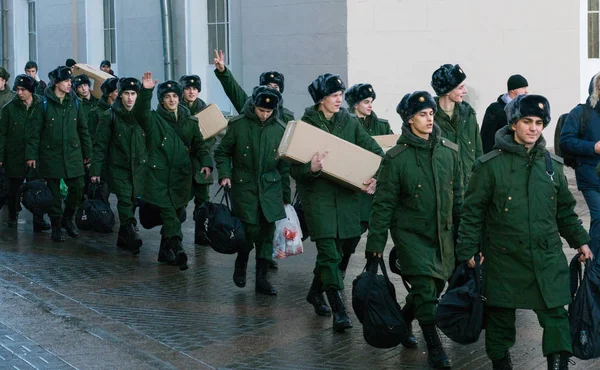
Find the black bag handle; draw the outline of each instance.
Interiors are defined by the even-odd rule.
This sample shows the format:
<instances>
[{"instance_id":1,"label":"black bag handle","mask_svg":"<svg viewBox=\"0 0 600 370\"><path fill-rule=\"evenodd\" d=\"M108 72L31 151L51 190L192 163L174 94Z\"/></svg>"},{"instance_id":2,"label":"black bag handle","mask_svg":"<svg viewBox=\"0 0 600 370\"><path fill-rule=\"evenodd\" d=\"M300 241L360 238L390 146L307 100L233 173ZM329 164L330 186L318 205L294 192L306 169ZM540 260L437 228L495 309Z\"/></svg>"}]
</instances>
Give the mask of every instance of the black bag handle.
<instances>
[{"instance_id":1,"label":"black bag handle","mask_svg":"<svg viewBox=\"0 0 600 370\"><path fill-rule=\"evenodd\" d=\"M550 153L551 152L546 151L545 154L546 173L550 178L553 181L554 172L552 163L552 159Z\"/></svg>"},{"instance_id":2,"label":"black bag handle","mask_svg":"<svg viewBox=\"0 0 600 370\"><path fill-rule=\"evenodd\" d=\"M29 166L26 172L26 178L29 179L40 179L39 173L35 167ZM29 175L32 174L33 174L33 176Z\"/></svg>"}]
</instances>

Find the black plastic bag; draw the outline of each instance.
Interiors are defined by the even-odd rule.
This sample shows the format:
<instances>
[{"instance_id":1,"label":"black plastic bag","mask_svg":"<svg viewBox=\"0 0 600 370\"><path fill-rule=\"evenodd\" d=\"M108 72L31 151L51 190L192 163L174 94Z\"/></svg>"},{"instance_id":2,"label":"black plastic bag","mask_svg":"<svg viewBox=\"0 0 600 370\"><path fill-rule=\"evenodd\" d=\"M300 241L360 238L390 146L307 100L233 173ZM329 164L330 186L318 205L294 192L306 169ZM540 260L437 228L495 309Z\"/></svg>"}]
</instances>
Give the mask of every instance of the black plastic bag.
<instances>
[{"instance_id":1,"label":"black plastic bag","mask_svg":"<svg viewBox=\"0 0 600 370\"><path fill-rule=\"evenodd\" d=\"M571 276L571 293L574 298L573 302L569 306L569 319L573 353L575 357L585 360L600 357L600 272L594 260L585 262L585 274L582 270L582 264L578 261L579 255L578 253L572 260L570 264Z\"/></svg>"}]
</instances>

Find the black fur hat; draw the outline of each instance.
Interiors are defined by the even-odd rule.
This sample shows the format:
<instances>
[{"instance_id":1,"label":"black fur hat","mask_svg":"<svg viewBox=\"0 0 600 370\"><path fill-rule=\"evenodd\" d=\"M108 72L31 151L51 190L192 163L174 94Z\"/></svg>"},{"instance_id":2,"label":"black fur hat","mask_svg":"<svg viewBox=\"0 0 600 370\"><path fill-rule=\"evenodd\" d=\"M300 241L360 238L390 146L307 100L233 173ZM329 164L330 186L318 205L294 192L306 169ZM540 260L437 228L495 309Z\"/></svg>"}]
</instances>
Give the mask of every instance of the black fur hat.
<instances>
[{"instance_id":1,"label":"black fur hat","mask_svg":"<svg viewBox=\"0 0 600 370\"><path fill-rule=\"evenodd\" d=\"M72 67L76 64L78 63L74 60L75 59L70 58L66 60L65 65L70 68L71 67Z\"/></svg>"},{"instance_id":2,"label":"black fur hat","mask_svg":"<svg viewBox=\"0 0 600 370\"><path fill-rule=\"evenodd\" d=\"M118 88L118 83L119 79L115 77L111 78L109 78L104 81L101 86L101 90L104 97L108 96Z\"/></svg>"},{"instance_id":3,"label":"black fur hat","mask_svg":"<svg viewBox=\"0 0 600 370\"><path fill-rule=\"evenodd\" d=\"M48 75L51 85L53 85L60 82L71 79L72 77L72 72L70 68L65 66L58 66L57 68L48 73Z\"/></svg>"},{"instance_id":4,"label":"black fur hat","mask_svg":"<svg viewBox=\"0 0 600 370\"><path fill-rule=\"evenodd\" d=\"M437 109L437 105L431 94L425 91L414 91L416 92L406 94L397 106L396 111L401 117L404 122L408 122L414 115L423 110L428 108L432 108L435 115Z\"/></svg>"},{"instance_id":5,"label":"black fur hat","mask_svg":"<svg viewBox=\"0 0 600 370\"><path fill-rule=\"evenodd\" d=\"M282 97L280 93L274 88L262 85L254 88L252 96L252 102L254 106L266 109L276 109L281 101Z\"/></svg>"},{"instance_id":6,"label":"black fur hat","mask_svg":"<svg viewBox=\"0 0 600 370\"><path fill-rule=\"evenodd\" d=\"M282 94L284 90L284 76L280 73L276 71L269 71L261 74L259 80L259 85L268 85L269 83L273 83L278 85L279 86L279 90Z\"/></svg>"},{"instance_id":7,"label":"black fur hat","mask_svg":"<svg viewBox=\"0 0 600 370\"><path fill-rule=\"evenodd\" d=\"M16 91L17 87L21 87L27 90L33 94L34 93L37 86L37 82L34 78L30 76L25 74L20 74L22 75L18 75L15 79L13 90Z\"/></svg>"},{"instance_id":8,"label":"black fur hat","mask_svg":"<svg viewBox=\"0 0 600 370\"><path fill-rule=\"evenodd\" d=\"M141 89L141 83L138 79L129 77L125 77L127 78L122 78L118 79L118 94L119 96L125 91L131 90L136 92L138 94Z\"/></svg>"},{"instance_id":9,"label":"black fur hat","mask_svg":"<svg viewBox=\"0 0 600 370\"><path fill-rule=\"evenodd\" d=\"M350 109L353 109L354 105L370 97L374 100L376 99L376 94L371 84L366 84L360 83L354 85L348 89L345 93L345 99Z\"/></svg>"},{"instance_id":10,"label":"black fur hat","mask_svg":"<svg viewBox=\"0 0 600 370\"><path fill-rule=\"evenodd\" d=\"M199 91L201 91L201 80L199 76L197 75L185 75L180 78L179 82L181 85L183 90L189 87L194 87Z\"/></svg>"},{"instance_id":11,"label":"black fur hat","mask_svg":"<svg viewBox=\"0 0 600 370\"><path fill-rule=\"evenodd\" d=\"M162 102L165 95L168 93L172 92L176 94L179 98L181 101L182 95L182 90L181 85L177 82L173 80L168 80L158 85L157 94L157 95L159 102Z\"/></svg>"},{"instance_id":12,"label":"black fur hat","mask_svg":"<svg viewBox=\"0 0 600 370\"><path fill-rule=\"evenodd\" d=\"M339 91L345 91L346 88L344 84L339 75L335 75L327 73L317 77L308 87L309 93L315 104L319 103L326 97Z\"/></svg>"},{"instance_id":13,"label":"black fur hat","mask_svg":"<svg viewBox=\"0 0 600 370\"><path fill-rule=\"evenodd\" d=\"M442 96L448 93L458 86L466 79L466 75L463 71L458 64L454 65L448 64L444 64L433 73L432 78L431 85L438 96Z\"/></svg>"},{"instance_id":14,"label":"black fur hat","mask_svg":"<svg viewBox=\"0 0 600 370\"><path fill-rule=\"evenodd\" d=\"M540 95L519 95L508 104L505 108L506 116L507 114L508 125L515 123L522 118L532 116L541 118L543 122L543 126L546 127L550 122L551 118L549 101L544 97Z\"/></svg>"},{"instance_id":15,"label":"black fur hat","mask_svg":"<svg viewBox=\"0 0 600 370\"><path fill-rule=\"evenodd\" d=\"M89 86L91 86L91 82L88 76L83 74L74 76L72 84L73 89L77 89L77 87L86 84Z\"/></svg>"},{"instance_id":16,"label":"black fur hat","mask_svg":"<svg viewBox=\"0 0 600 370\"><path fill-rule=\"evenodd\" d=\"M8 72L4 67L0 66L0 78L2 78L7 81L8 81L10 77L10 73L8 73Z\"/></svg>"}]
</instances>

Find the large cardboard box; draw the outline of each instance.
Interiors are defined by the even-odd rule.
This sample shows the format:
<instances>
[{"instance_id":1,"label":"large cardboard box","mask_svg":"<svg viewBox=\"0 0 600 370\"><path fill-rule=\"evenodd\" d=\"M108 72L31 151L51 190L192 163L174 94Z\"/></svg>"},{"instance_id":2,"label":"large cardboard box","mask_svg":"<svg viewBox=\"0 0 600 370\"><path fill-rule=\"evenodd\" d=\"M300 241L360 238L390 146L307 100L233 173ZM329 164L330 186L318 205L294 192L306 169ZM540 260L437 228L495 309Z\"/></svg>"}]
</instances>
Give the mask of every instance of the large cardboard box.
<instances>
[{"instance_id":1,"label":"large cardboard box","mask_svg":"<svg viewBox=\"0 0 600 370\"><path fill-rule=\"evenodd\" d=\"M380 165L382 158L375 154L302 121L289 121L278 150L279 157L298 163L307 163L311 161L315 153L328 151L323 164L322 174L333 180L351 189L360 190L366 189L364 183L375 175Z\"/></svg>"},{"instance_id":2,"label":"large cardboard box","mask_svg":"<svg viewBox=\"0 0 600 370\"><path fill-rule=\"evenodd\" d=\"M86 64L76 64L73 68L73 75L76 76L82 74L87 75L92 81L92 86L90 86L91 94L98 99L102 97L101 84L107 79L115 77L110 74Z\"/></svg>"},{"instance_id":3,"label":"large cardboard box","mask_svg":"<svg viewBox=\"0 0 600 370\"><path fill-rule=\"evenodd\" d=\"M199 127L204 139L212 138L218 134L223 130L227 128L228 120L224 116L216 104L209 104L208 106L194 116L199 119Z\"/></svg>"},{"instance_id":4,"label":"large cardboard box","mask_svg":"<svg viewBox=\"0 0 600 370\"><path fill-rule=\"evenodd\" d=\"M399 134L390 134L388 135L379 135L373 136L373 138L382 149L385 153L386 152L390 149L395 146L400 136Z\"/></svg>"}]
</instances>

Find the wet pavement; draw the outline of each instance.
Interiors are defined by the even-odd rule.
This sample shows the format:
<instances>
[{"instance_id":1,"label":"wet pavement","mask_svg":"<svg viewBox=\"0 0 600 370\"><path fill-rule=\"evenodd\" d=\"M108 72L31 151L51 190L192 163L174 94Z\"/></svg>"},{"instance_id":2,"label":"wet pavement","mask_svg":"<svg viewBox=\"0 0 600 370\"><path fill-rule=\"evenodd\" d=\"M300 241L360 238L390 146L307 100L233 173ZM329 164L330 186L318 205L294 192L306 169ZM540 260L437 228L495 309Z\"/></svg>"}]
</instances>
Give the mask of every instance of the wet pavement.
<instances>
[{"instance_id":1,"label":"wet pavement","mask_svg":"<svg viewBox=\"0 0 600 370\"><path fill-rule=\"evenodd\" d=\"M361 326L351 310L350 293L352 279L363 269L364 236L355 256L351 261L346 279L346 303L355 327L343 334L332 333L331 318L317 317L304 298L311 280L316 251L313 243L306 241L303 255L288 258L279 262L279 269L270 273L271 280L279 290L277 298L254 294L254 263L250 261L247 287L239 289L232 282L234 256L219 255L207 247L193 245L193 226L191 205L188 209L188 220L184 225L184 245L189 258L189 270L181 272L175 267L165 266L156 262L160 238L158 228L140 231L144 242L140 255L135 257L115 247L117 225L113 234L83 233L79 239L69 239L64 243L51 243L48 232L37 234L32 233L31 215L24 211L17 229L9 229L4 222L0 227L0 369L421 369L428 369L424 343L417 324L415 328L420 347L411 350L401 347L385 350L370 347L363 339ZM542 331L532 311L517 311L517 342L511 353L516 369L546 369L546 364L541 352ZM462 346L443 338L455 369L492 369L485 354L483 336L477 344ZM587 228L590 216L580 193L576 192L579 213ZM584 361L576 359L573 369L599 369L600 360ZM399 277L392 276L400 298L406 294ZM565 252L569 258L575 253L566 247ZM573 174L568 175L573 186Z\"/></svg>"}]
</instances>

